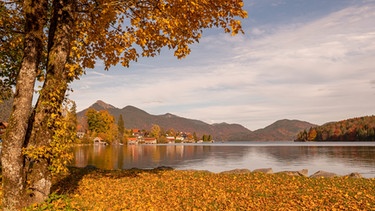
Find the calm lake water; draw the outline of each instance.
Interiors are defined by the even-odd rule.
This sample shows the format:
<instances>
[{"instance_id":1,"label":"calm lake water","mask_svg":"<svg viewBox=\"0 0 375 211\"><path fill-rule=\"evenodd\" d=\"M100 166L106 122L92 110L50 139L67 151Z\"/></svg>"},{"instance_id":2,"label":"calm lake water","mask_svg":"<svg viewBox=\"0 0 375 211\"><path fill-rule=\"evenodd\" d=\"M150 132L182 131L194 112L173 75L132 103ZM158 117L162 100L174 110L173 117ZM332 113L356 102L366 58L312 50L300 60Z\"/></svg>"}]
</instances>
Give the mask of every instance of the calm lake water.
<instances>
[{"instance_id":1,"label":"calm lake water","mask_svg":"<svg viewBox=\"0 0 375 211\"><path fill-rule=\"evenodd\" d=\"M368 178L375 178L375 142L366 142L354 143L350 142L320 143L269 142L230 142L226 143L202 144L177 144L155 145L118 145L114 146L92 145L75 146L74 151L75 157L72 164L78 167L84 167L88 165L93 165L102 169L124 169L137 168L146 169L155 168L161 166L168 166L177 169L186 169L207 170L213 172L220 172L235 169L247 169L252 170L260 168L272 168L274 172L290 170L292 171L304 169L308 169L310 175L320 170L332 172L341 175L346 175L353 172L357 172Z\"/></svg>"}]
</instances>

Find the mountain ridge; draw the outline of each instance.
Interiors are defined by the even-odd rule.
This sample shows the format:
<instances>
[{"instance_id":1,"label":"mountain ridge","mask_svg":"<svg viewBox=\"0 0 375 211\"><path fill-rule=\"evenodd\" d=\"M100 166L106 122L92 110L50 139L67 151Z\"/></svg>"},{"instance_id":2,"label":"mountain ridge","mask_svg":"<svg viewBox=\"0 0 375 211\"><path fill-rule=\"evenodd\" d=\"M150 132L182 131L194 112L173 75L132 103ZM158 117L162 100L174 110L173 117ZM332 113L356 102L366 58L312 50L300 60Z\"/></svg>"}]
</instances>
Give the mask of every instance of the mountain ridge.
<instances>
[{"instance_id":1,"label":"mountain ridge","mask_svg":"<svg viewBox=\"0 0 375 211\"><path fill-rule=\"evenodd\" d=\"M279 120L272 124L264 128L252 131L241 125L236 123L228 123L224 122L220 123L209 124L200 120L185 118L171 113L167 113L159 115L154 115L147 112L134 106L128 105L121 109L113 106L100 100L99 100L87 108L77 113L80 121L85 121L85 113L89 108L93 108L96 110L106 110L115 117L116 122L121 113L125 123L125 128L134 128L150 130L153 124L156 124L165 130L172 129L183 132L195 132L199 137L205 134L208 135L212 135L213 139L217 141L293 141L297 133L302 130L307 129L317 125L298 120Z\"/></svg>"}]
</instances>

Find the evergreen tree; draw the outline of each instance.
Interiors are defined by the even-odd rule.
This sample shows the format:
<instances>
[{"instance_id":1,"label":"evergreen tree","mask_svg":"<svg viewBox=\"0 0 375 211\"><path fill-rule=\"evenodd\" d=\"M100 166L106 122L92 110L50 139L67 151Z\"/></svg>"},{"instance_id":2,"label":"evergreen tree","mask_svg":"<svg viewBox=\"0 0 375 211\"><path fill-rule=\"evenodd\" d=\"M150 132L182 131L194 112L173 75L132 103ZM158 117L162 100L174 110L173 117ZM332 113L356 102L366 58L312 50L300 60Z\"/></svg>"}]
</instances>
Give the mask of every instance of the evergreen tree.
<instances>
[{"instance_id":1,"label":"evergreen tree","mask_svg":"<svg viewBox=\"0 0 375 211\"><path fill-rule=\"evenodd\" d=\"M120 114L117 125L118 125L118 134L120 143L123 143L124 139L125 128L124 123L123 117L122 114Z\"/></svg>"},{"instance_id":2,"label":"evergreen tree","mask_svg":"<svg viewBox=\"0 0 375 211\"><path fill-rule=\"evenodd\" d=\"M198 138L195 131L194 133L193 131L193 138L196 142L198 139Z\"/></svg>"},{"instance_id":3,"label":"evergreen tree","mask_svg":"<svg viewBox=\"0 0 375 211\"><path fill-rule=\"evenodd\" d=\"M202 137L203 142L209 141L208 140L208 136L204 134Z\"/></svg>"}]
</instances>

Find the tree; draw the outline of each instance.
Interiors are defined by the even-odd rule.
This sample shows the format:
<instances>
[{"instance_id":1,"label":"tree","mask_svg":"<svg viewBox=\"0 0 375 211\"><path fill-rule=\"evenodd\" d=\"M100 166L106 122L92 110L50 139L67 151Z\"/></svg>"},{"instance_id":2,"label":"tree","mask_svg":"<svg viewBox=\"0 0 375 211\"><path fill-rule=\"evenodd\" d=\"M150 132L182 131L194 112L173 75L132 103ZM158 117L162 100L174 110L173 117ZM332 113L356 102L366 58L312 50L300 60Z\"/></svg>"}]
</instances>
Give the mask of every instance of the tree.
<instances>
[{"instance_id":1,"label":"tree","mask_svg":"<svg viewBox=\"0 0 375 211\"><path fill-rule=\"evenodd\" d=\"M310 141L315 141L317 136L317 132L315 128L310 128L310 129L307 136L307 140Z\"/></svg>"},{"instance_id":2,"label":"tree","mask_svg":"<svg viewBox=\"0 0 375 211\"><path fill-rule=\"evenodd\" d=\"M114 118L109 112L105 110L97 111L93 108L89 108L86 112L87 121L89 130L91 134L91 136L98 136L106 141L111 142L113 142L117 137L118 133L117 126L114 122Z\"/></svg>"},{"instance_id":3,"label":"tree","mask_svg":"<svg viewBox=\"0 0 375 211\"><path fill-rule=\"evenodd\" d=\"M20 45L24 38L23 34L19 33L11 33L14 31L31 30L30 28L26 29L22 29L24 28L21 21L22 17L18 15L18 11L6 8L4 1L0 5L0 66L0 103L5 100L9 99L12 95L12 88L16 83L16 77L19 72L22 58L23 45ZM12 31L8 29L12 27Z\"/></svg>"},{"instance_id":4,"label":"tree","mask_svg":"<svg viewBox=\"0 0 375 211\"><path fill-rule=\"evenodd\" d=\"M193 132L193 140L197 141L198 139L197 134L196 136L196 132Z\"/></svg>"},{"instance_id":5,"label":"tree","mask_svg":"<svg viewBox=\"0 0 375 211\"><path fill-rule=\"evenodd\" d=\"M45 147L36 149L32 147L26 148L25 147L24 154L30 158L37 156L40 157L52 157L55 159L50 159L51 161L49 168L53 174L57 174L61 172L67 172L66 166L73 158L72 149L72 145L77 139L77 127L76 106L74 101L65 100L62 106L63 113L56 122L59 126L54 132L53 138L51 142L51 147Z\"/></svg>"},{"instance_id":6,"label":"tree","mask_svg":"<svg viewBox=\"0 0 375 211\"><path fill-rule=\"evenodd\" d=\"M118 125L118 134L120 143L123 143L124 138L125 128L124 122L122 114L120 114L117 125Z\"/></svg>"},{"instance_id":7,"label":"tree","mask_svg":"<svg viewBox=\"0 0 375 211\"><path fill-rule=\"evenodd\" d=\"M212 139L211 135L206 135L205 133L202 137L203 142L208 142L212 141Z\"/></svg>"},{"instance_id":8,"label":"tree","mask_svg":"<svg viewBox=\"0 0 375 211\"><path fill-rule=\"evenodd\" d=\"M205 133L202 137L203 142L207 142L208 140L208 135L205 135Z\"/></svg>"},{"instance_id":9,"label":"tree","mask_svg":"<svg viewBox=\"0 0 375 211\"><path fill-rule=\"evenodd\" d=\"M173 50L176 58L182 58L190 53L189 45L199 41L204 28L220 27L234 35L242 31L240 22L237 18L244 18L248 15L243 9L243 0L193 0L189 1L171 0L44 0L26 0L22 1L0 1L0 51L1 87L16 86L12 112L3 145L2 154L3 206L4 210L16 210L29 204L44 201L50 192L51 178L50 164L56 156L31 156L33 152L51 154L53 150L54 137L61 126L62 106L69 84L83 74L86 69L93 68L98 59L103 60L106 70L119 63L128 67L131 61L136 61L139 56L157 56L163 46ZM35 83L37 79L44 83L38 92L37 105L32 106ZM25 150L31 153L26 155Z\"/></svg>"},{"instance_id":10,"label":"tree","mask_svg":"<svg viewBox=\"0 0 375 211\"><path fill-rule=\"evenodd\" d=\"M3 143L2 154L3 201L3 209L8 210L16 210L34 201L28 197L27 190L36 190L40 193L36 193L32 196L38 202L46 198L45 194L50 193L43 191L51 187L51 182L50 172L45 168L39 168L42 166L49 166L45 160L32 167L38 170L31 172L25 170L31 167L29 161L25 162L27 158L21 151L26 144L36 146L35 142L28 141L30 138L29 133L30 129L33 125L35 115L31 115L32 107L33 90L38 71L38 67L41 61L41 56L45 38L44 27L47 22L47 1L41 1L36 4L32 5L30 1L25 1L23 5L17 3L13 6L6 7L3 1L0 3L1 13L1 42L0 51L4 52L8 46L16 45L22 43L22 50L15 54L22 54L22 60L17 70L18 74L8 74L11 80L13 75L17 75L16 88L16 92L13 103L14 107L9 122ZM46 180L44 184L32 181L26 181L26 174L35 174L36 171ZM12 31L22 31L24 36L20 36L20 41L16 42L17 33L12 33ZM4 62L9 65L13 64L17 67L17 61ZM12 71L15 69L6 69L2 66L2 72ZM16 19L13 28L10 24L14 16ZM1 55L2 62L7 60ZM13 14L6 17L2 14ZM44 186L41 191L39 189L42 184ZM42 146L46 143L40 143Z\"/></svg>"},{"instance_id":11,"label":"tree","mask_svg":"<svg viewBox=\"0 0 375 211\"><path fill-rule=\"evenodd\" d=\"M208 135L207 141L210 142L212 141L212 139L211 135Z\"/></svg>"},{"instance_id":12,"label":"tree","mask_svg":"<svg viewBox=\"0 0 375 211\"><path fill-rule=\"evenodd\" d=\"M67 130L72 134L73 134L71 139L74 143L77 138L77 128L78 124L77 115L77 110L76 103L73 101L67 101L65 112L65 114L67 122Z\"/></svg>"},{"instance_id":13,"label":"tree","mask_svg":"<svg viewBox=\"0 0 375 211\"><path fill-rule=\"evenodd\" d=\"M154 136L157 140L160 136L161 129L159 125L155 124L153 124L150 132L153 138Z\"/></svg>"},{"instance_id":14,"label":"tree","mask_svg":"<svg viewBox=\"0 0 375 211\"><path fill-rule=\"evenodd\" d=\"M102 129L103 131L105 130L100 128L104 128L105 127L101 125L102 123L101 118L100 120L100 115L98 111L92 108L89 108L86 112L85 114L87 119L88 130L91 132L100 132Z\"/></svg>"}]
</instances>

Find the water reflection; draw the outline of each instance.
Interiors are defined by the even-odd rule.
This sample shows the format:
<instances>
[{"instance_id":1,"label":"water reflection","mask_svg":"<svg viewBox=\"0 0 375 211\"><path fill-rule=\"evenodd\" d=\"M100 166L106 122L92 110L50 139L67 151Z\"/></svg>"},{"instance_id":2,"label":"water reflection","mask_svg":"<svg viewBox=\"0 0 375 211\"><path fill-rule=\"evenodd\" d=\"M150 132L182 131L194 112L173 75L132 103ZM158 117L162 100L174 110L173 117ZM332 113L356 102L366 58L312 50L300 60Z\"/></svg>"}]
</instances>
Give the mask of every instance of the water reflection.
<instances>
[{"instance_id":1,"label":"water reflection","mask_svg":"<svg viewBox=\"0 0 375 211\"><path fill-rule=\"evenodd\" d=\"M161 166L169 166L178 169L195 169L208 170L214 172L219 172L239 168L246 168L252 170L258 168L273 168L273 171L309 169L310 174L320 170L330 171L343 175L353 172L358 172L367 177L375 177L375 142L374 145L359 146L335 145L319 146L305 145L239 145L221 144L199 145L184 145L180 144L172 145L135 145L113 146L94 145L78 146L74 149L75 158L73 161L73 165L80 167L91 165L104 169L120 169L141 168L146 169Z\"/></svg>"}]
</instances>

